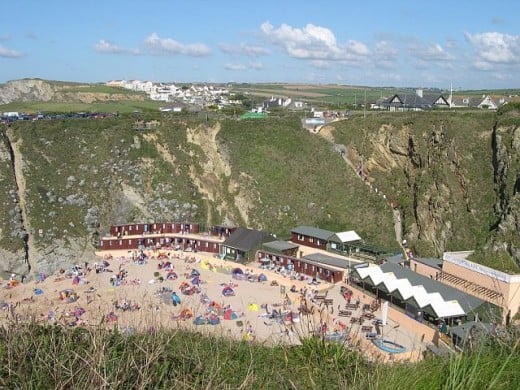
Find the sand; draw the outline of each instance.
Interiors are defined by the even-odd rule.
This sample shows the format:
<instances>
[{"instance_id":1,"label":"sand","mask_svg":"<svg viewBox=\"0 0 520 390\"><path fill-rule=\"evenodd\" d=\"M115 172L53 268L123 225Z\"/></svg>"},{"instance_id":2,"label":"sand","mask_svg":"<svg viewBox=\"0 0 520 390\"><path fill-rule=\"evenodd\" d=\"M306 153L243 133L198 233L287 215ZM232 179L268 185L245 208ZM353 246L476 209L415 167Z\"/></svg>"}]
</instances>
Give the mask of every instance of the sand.
<instances>
[{"instance_id":1,"label":"sand","mask_svg":"<svg viewBox=\"0 0 520 390\"><path fill-rule=\"evenodd\" d=\"M418 339L418 335L411 329L399 328L394 321L386 335L395 341L407 346L409 352L391 357L376 348L367 340L359 325L350 323L349 318L339 317L338 312L346 303L340 292L341 285L320 284L314 285L294 280L271 271L261 269L256 265L241 265L234 262L221 260L208 253L184 253L172 251L169 258L158 259L160 252L145 251L149 257L147 263L141 265L131 260L131 251L98 252L100 265L105 258L110 264L107 268L111 271L95 273L93 263L87 266L93 270L84 273L83 282L73 286L73 277L64 274L50 275L42 282L32 281L7 289L7 281L3 281L0 298L3 307L0 322L4 324L15 319L22 321L35 321L43 324L56 323L66 326L101 327L118 327L122 332L144 331L164 329L190 329L201 333L255 341L269 345L284 343L289 344L299 344L302 339L316 332L323 322L327 325L327 333L347 330L349 338L348 344L374 360L419 360L425 347ZM304 302L313 314L300 314L299 321L293 322L270 318L266 314L275 310L298 313L302 302L300 291L306 288L308 297L314 291L322 295L326 293L332 304L326 307L322 301L311 302L308 298ZM201 300L202 295L224 308L229 307L239 317L227 321L220 312L218 325L194 325L194 317L208 313L208 303ZM191 283L190 273L194 268L200 273L200 293L185 296L180 289L181 283ZM266 282L239 280L232 277L231 270L237 267L256 275L263 273L268 277ZM179 305L173 307L169 293L162 299L156 292L161 289L170 289L178 294L181 300ZM174 280L166 280L169 271L157 267L162 262L171 262L178 277ZM72 288L79 298L74 303L60 298L60 292ZM123 311L115 307L114 302L137 305L140 309ZM110 279L120 271L125 271L126 275L121 284L114 286ZM362 303L370 303L369 297L354 289L353 301L360 299ZM222 296L223 285L233 285L235 296ZM193 317L186 319L178 318L185 309L192 311ZM75 312L79 307L85 311L76 322ZM106 320L109 313L115 314L117 320L111 322ZM352 317L361 317L362 309L353 311ZM42 294L35 294L35 289L42 289ZM294 284L297 292L289 292ZM285 293L281 293L281 286L285 286ZM376 311L375 316L380 318L381 313ZM163 276L164 281L160 281L157 275ZM252 310L251 305L257 306L257 310Z\"/></svg>"},{"instance_id":2,"label":"sand","mask_svg":"<svg viewBox=\"0 0 520 390\"><path fill-rule=\"evenodd\" d=\"M55 321L63 325L72 326L76 319L74 313L79 307L85 311L80 317L79 326L96 326L103 324L111 327L115 325L124 331L170 328L198 329L197 331L225 335L238 339L246 337L269 344L284 342L293 344L317 329L320 322L319 309L315 310L316 315L302 316L299 322L278 321L267 317L267 313L273 310L297 312L301 303L299 289L322 290L332 287L327 284L309 285L251 265L245 266L233 262L220 260L206 253L184 253L171 251L169 258L158 259L160 252L145 251L149 258L146 264L138 264L131 259L132 252L120 251L100 254L98 265L106 258L110 265L106 268L111 271L95 273L93 263L87 266L93 270L85 272L81 283L73 286L73 277L67 269L63 274L49 275L43 282L31 281L8 289L3 287L0 299L4 302L3 323L13 319L51 323ZM220 325L195 325L192 318L186 319L178 318L184 309L190 309L194 316L203 315L208 312L208 304L200 299L203 295L223 308L229 307L239 317L232 320L226 320L220 314ZM184 282L191 282L190 272L195 268L200 274L200 293L189 295L182 294L179 287ZM263 272L268 278L263 282L234 279L230 271L237 267L256 276ZM178 278L174 280L166 280L168 271L158 268L160 261L170 261ZM176 292L182 303L173 307L169 293L163 299L156 292L166 288ZM60 292L72 288L79 298L74 303L60 298ZM117 300L120 304L139 305L139 310L119 310L113 305ZM121 270L127 273L121 284L114 286L111 280ZM223 296L222 291L225 284L232 285L235 296ZM112 311L117 317L117 321L109 322L106 318ZM289 292L292 285L297 287L298 293ZM42 294L35 294L35 289L42 289ZM162 282L156 277L157 273L164 278ZM272 286L273 279L279 284ZM282 285L286 293L281 293ZM326 315L321 319L327 321Z\"/></svg>"}]
</instances>

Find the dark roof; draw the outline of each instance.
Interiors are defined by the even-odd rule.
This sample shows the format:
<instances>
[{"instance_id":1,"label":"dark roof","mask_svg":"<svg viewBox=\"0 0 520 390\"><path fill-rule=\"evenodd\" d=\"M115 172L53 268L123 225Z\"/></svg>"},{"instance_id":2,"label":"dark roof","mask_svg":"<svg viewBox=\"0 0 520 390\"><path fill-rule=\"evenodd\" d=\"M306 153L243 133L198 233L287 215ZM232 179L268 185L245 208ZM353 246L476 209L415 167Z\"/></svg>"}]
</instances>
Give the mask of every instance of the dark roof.
<instances>
[{"instance_id":1,"label":"dark roof","mask_svg":"<svg viewBox=\"0 0 520 390\"><path fill-rule=\"evenodd\" d=\"M320 253L315 253L304 256L300 259L307 263L323 267L332 267L340 269L348 269L348 259L343 259L325 255Z\"/></svg>"},{"instance_id":2,"label":"dark roof","mask_svg":"<svg viewBox=\"0 0 520 390\"><path fill-rule=\"evenodd\" d=\"M390 107L390 106L406 108L413 108L428 109L435 105L438 100L441 99L443 105L449 105L445 98L440 94L431 94L423 95L423 98L415 93L411 93L409 94L396 94L386 99L381 102L381 106Z\"/></svg>"},{"instance_id":3,"label":"dark roof","mask_svg":"<svg viewBox=\"0 0 520 390\"><path fill-rule=\"evenodd\" d=\"M428 258L414 257L409 260L412 260L440 270L442 269L442 265L443 261L441 259L435 258Z\"/></svg>"},{"instance_id":4,"label":"dark roof","mask_svg":"<svg viewBox=\"0 0 520 390\"><path fill-rule=\"evenodd\" d=\"M263 243L263 247L276 250L278 251L282 251L286 250L299 248L299 245L295 244L285 241L278 240L276 241L267 242Z\"/></svg>"},{"instance_id":5,"label":"dark roof","mask_svg":"<svg viewBox=\"0 0 520 390\"><path fill-rule=\"evenodd\" d=\"M396 264L404 263L405 261L405 260L402 254L396 254L398 255L389 256L384 258L385 261L390 262Z\"/></svg>"},{"instance_id":6,"label":"dark roof","mask_svg":"<svg viewBox=\"0 0 520 390\"><path fill-rule=\"evenodd\" d=\"M351 260L347 258L341 258L335 257L320 253L313 253L302 257L302 260L309 260L317 265L323 265L332 266L337 268L346 269L352 268L354 265L359 264L359 262Z\"/></svg>"},{"instance_id":7,"label":"dark roof","mask_svg":"<svg viewBox=\"0 0 520 390\"><path fill-rule=\"evenodd\" d=\"M445 301L456 300L467 314L484 303L484 301L478 298L459 290L417 273L407 268L388 262L380 266L380 267L384 273L393 272L397 279L408 279L408 280L412 286L423 286L428 293L433 293L437 292L442 296Z\"/></svg>"},{"instance_id":8,"label":"dark roof","mask_svg":"<svg viewBox=\"0 0 520 390\"><path fill-rule=\"evenodd\" d=\"M249 251L257 247L264 242L273 240L274 237L265 232L252 229L242 228L244 227L239 227L224 241L223 245L229 247L240 250L245 251Z\"/></svg>"},{"instance_id":9,"label":"dark roof","mask_svg":"<svg viewBox=\"0 0 520 390\"><path fill-rule=\"evenodd\" d=\"M335 233L330 231L310 226L299 226L290 231L293 233L300 234L306 236L317 238L326 241Z\"/></svg>"},{"instance_id":10,"label":"dark roof","mask_svg":"<svg viewBox=\"0 0 520 390\"><path fill-rule=\"evenodd\" d=\"M467 341L468 338L471 334L490 335L494 333L495 327L493 324L489 323L479 322L474 321L470 321L463 324L456 326L450 327L450 333L456 336L463 342Z\"/></svg>"}]
</instances>

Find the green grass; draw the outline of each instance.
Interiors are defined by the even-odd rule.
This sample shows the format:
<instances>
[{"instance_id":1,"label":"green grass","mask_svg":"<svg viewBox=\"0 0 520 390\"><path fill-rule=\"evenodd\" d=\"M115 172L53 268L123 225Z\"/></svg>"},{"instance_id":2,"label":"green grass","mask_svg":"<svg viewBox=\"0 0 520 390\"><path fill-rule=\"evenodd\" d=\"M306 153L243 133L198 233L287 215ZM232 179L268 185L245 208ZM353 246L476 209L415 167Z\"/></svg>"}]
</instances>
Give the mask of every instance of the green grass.
<instances>
[{"instance_id":1,"label":"green grass","mask_svg":"<svg viewBox=\"0 0 520 390\"><path fill-rule=\"evenodd\" d=\"M232 168L232 178L240 183L240 173L244 173L254 178L254 190L259 192L261 203L251 212L253 224L260 224L285 237L294 226L305 224L338 231L353 229L369 241L383 243L391 248L395 248L391 226L391 214L384 201L377 195L369 191L368 187L359 181L328 142L302 129L298 117L286 118L271 118L257 122L244 128L242 122L228 121L222 123L222 129L218 136L220 144L225 145ZM363 207L359 206L359 199L363 199ZM377 224L381 229L373 229Z\"/></svg>"},{"instance_id":2,"label":"green grass","mask_svg":"<svg viewBox=\"0 0 520 390\"><path fill-rule=\"evenodd\" d=\"M25 112L31 114L39 112L49 113L93 112L110 113L118 112L121 113L131 113L136 110L146 111L151 110L155 111L165 104L161 102L146 100L128 100L110 101L90 103L79 103L81 102L71 103L43 102L16 102L0 105L0 112L5 111Z\"/></svg>"},{"instance_id":3,"label":"green grass","mask_svg":"<svg viewBox=\"0 0 520 390\"><path fill-rule=\"evenodd\" d=\"M498 340L482 344L474 350L448 357L429 357L419 363L400 363L392 364L370 363L359 354L346 348L342 344L327 343L318 338L303 339L300 346L278 346L272 347L228 340L219 336L209 336L177 330L158 330L148 333L126 333L94 327L87 329L68 329L55 326L38 326L19 323L0 328L0 385L9 388L177 388L182 389L205 388L236 389L395 389L402 388L425 389L509 389L520 381L520 357L518 341L510 343Z\"/></svg>"},{"instance_id":4,"label":"green grass","mask_svg":"<svg viewBox=\"0 0 520 390\"><path fill-rule=\"evenodd\" d=\"M71 92L92 93L115 94L120 94L129 95L129 97L133 96L146 95L142 92L139 92L119 87L114 87L105 85L97 84L87 84L83 85L65 86L60 89L60 92Z\"/></svg>"}]
</instances>

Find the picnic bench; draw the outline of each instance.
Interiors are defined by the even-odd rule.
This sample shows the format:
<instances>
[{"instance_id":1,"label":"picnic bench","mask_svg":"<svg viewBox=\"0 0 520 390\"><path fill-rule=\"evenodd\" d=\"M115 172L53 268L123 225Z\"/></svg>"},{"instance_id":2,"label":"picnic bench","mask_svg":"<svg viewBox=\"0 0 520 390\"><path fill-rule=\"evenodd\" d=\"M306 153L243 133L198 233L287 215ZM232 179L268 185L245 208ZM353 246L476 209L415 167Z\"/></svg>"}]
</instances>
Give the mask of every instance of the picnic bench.
<instances>
[{"instance_id":1,"label":"picnic bench","mask_svg":"<svg viewBox=\"0 0 520 390\"><path fill-rule=\"evenodd\" d=\"M324 305L328 306L333 305L333 299L331 298L324 298L323 301Z\"/></svg>"},{"instance_id":2,"label":"picnic bench","mask_svg":"<svg viewBox=\"0 0 520 390\"><path fill-rule=\"evenodd\" d=\"M363 313L363 317L364 317L369 320L371 320L375 318L375 315L372 313Z\"/></svg>"},{"instance_id":3,"label":"picnic bench","mask_svg":"<svg viewBox=\"0 0 520 390\"><path fill-rule=\"evenodd\" d=\"M326 298L328 294L328 290L324 293L326 294L316 294L314 298L316 300L325 300L325 298Z\"/></svg>"},{"instance_id":4,"label":"picnic bench","mask_svg":"<svg viewBox=\"0 0 520 390\"><path fill-rule=\"evenodd\" d=\"M371 332L373 331L373 327L370 325L368 326L361 326L361 330L364 332Z\"/></svg>"},{"instance_id":5,"label":"picnic bench","mask_svg":"<svg viewBox=\"0 0 520 390\"><path fill-rule=\"evenodd\" d=\"M346 303L345 305L345 309L349 309L353 310L358 309L359 305L354 303Z\"/></svg>"},{"instance_id":6,"label":"picnic bench","mask_svg":"<svg viewBox=\"0 0 520 390\"><path fill-rule=\"evenodd\" d=\"M359 319L355 317L351 317L350 322L350 323L354 323L359 322Z\"/></svg>"},{"instance_id":7,"label":"picnic bench","mask_svg":"<svg viewBox=\"0 0 520 390\"><path fill-rule=\"evenodd\" d=\"M347 317L352 315L352 311L344 310L340 310L338 314L338 316Z\"/></svg>"}]
</instances>

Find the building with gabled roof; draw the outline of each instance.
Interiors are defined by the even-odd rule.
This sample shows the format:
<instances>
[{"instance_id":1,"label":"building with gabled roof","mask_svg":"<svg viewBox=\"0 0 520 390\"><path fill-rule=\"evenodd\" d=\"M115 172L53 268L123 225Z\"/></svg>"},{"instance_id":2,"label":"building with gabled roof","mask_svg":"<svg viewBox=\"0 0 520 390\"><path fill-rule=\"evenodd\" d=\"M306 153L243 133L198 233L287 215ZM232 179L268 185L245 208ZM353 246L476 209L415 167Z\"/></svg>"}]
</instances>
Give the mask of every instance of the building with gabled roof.
<instances>
[{"instance_id":1,"label":"building with gabled roof","mask_svg":"<svg viewBox=\"0 0 520 390\"><path fill-rule=\"evenodd\" d=\"M310 226L305 226L301 225L291 230L291 241L298 244L312 247L314 248L326 250L327 248L328 240L334 233L334 232Z\"/></svg>"},{"instance_id":2,"label":"building with gabled roof","mask_svg":"<svg viewBox=\"0 0 520 390\"><path fill-rule=\"evenodd\" d=\"M355 267L351 275L355 283L372 292L377 296L405 309L408 315L421 322L425 320L435 322L440 319L447 320L452 323L458 319L472 319L480 317L499 315L498 308L474 296L417 273L409 269L393 263L388 262L379 266Z\"/></svg>"},{"instance_id":3,"label":"building with gabled roof","mask_svg":"<svg viewBox=\"0 0 520 390\"><path fill-rule=\"evenodd\" d=\"M265 232L257 230L239 227L231 233L221 245L220 253L222 258L229 258L238 261L249 261L255 259L255 253L261 246L265 242L273 241L276 238Z\"/></svg>"},{"instance_id":4,"label":"building with gabled roof","mask_svg":"<svg viewBox=\"0 0 520 390\"><path fill-rule=\"evenodd\" d=\"M391 111L415 111L428 110L437 107L449 108L450 105L447 99L441 94L424 94L422 89L418 89L414 95L413 93L407 94L395 94L379 103L381 108Z\"/></svg>"}]
</instances>

